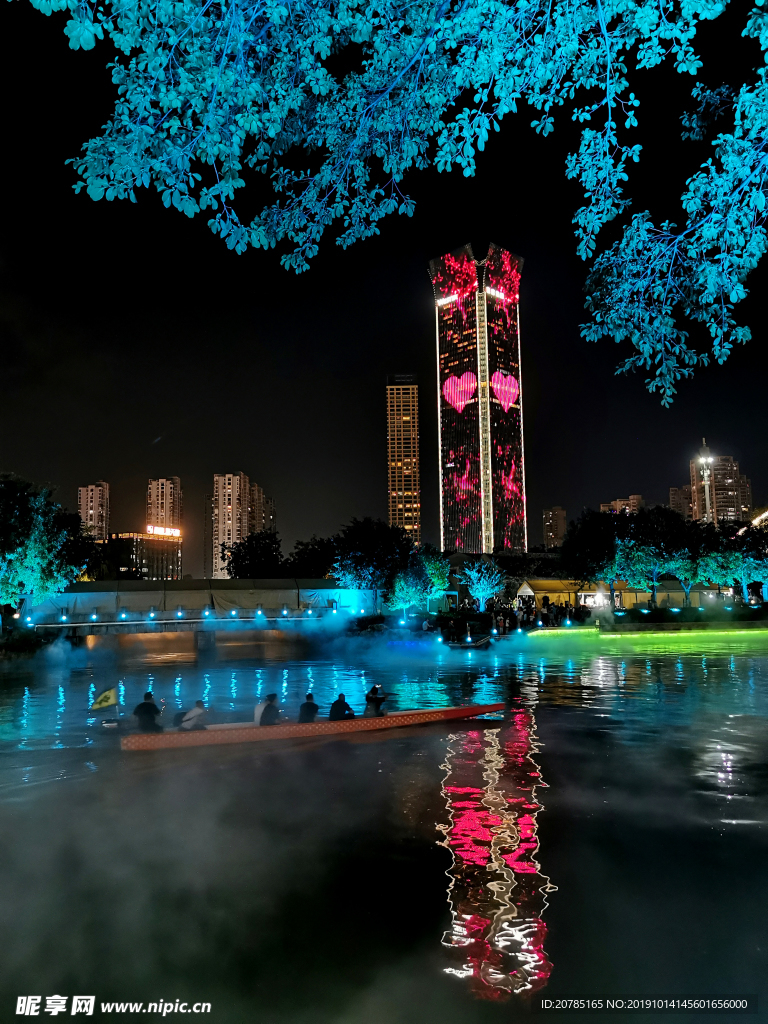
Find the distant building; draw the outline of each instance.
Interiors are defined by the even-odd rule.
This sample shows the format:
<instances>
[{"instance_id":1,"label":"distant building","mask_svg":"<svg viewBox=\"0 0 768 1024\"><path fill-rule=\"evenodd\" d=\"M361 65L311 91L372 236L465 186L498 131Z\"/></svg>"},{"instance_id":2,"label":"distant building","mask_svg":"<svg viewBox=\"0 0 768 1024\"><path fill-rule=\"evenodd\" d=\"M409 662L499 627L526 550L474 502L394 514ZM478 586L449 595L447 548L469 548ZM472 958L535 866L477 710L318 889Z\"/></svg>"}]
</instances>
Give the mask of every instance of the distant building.
<instances>
[{"instance_id":1,"label":"distant building","mask_svg":"<svg viewBox=\"0 0 768 1024\"><path fill-rule=\"evenodd\" d=\"M182 490L179 477L150 479L148 483L146 524L159 527L181 528L183 520Z\"/></svg>"},{"instance_id":2,"label":"distant building","mask_svg":"<svg viewBox=\"0 0 768 1024\"><path fill-rule=\"evenodd\" d=\"M143 579L152 580L182 580L182 542L181 529L174 527L148 527L148 533L127 533L113 534L112 538L130 542L130 567L138 571Z\"/></svg>"},{"instance_id":3,"label":"distant building","mask_svg":"<svg viewBox=\"0 0 768 1024\"><path fill-rule=\"evenodd\" d=\"M388 496L389 525L403 527L417 545L421 539L418 389L417 377L409 375L389 375L387 380Z\"/></svg>"},{"instance_id":4,"label":"distant building","mask_svg":"<svg viewBox=\"0 0 768 1024\"><path fill-rule=\"evenodd\" d=\"M519 284L523 260L492 243L484 259L476 260L469 245L429 262L435 300L437 344L441 549L467 554L524 553L527 549L523 429L523 413L519 334Z\"/></svg>"},{"instance_id":5,"label":"distant building","mask_svg":"<svg viewBox=\"0 0 768 1024\"><path fill-rule=\"evenodd\" d=\"M95 540L105 541L108 537L110 512L109 495L109 484L104 481L98 481L94 484L78 487L78 509L80 518Z\"/></svg>"},{"instance_id":6,"label":"distant building","mask_svg":"<svg viewBox=\"0 0 768 1024\"><path fill-rule=\"evenodd\" d=\"M687 520L693 519L692 493L692 489L690 485L684 485L676 489L675 487L669 489L669 507L677 512Z\"/></svg>"},{"instance_id":7,"label":"distant building","mask_svg":"<svg viewBox=\"0 0 768 1024\"><path fill-rule=\"evenodd\" d=\"M204 566L208 574L207 578L227 579L226 564L222 556L222 544L225 552L244 539L251 533L275 529L275 506L273 501L264 494L263 489L256 484L252 485L248 476L241 473L213 475L213 491L208 504L207 517L211 520L204 534L211 539L204 558Z\"/></svg>"},{"instance_id":8,"label":"distant building","mask_svg":"<svg viewBox=\"0 0 768 1024\"><path fill-rule=\"evenodd\" d=\"M544 546L546 550L561 547L567 526L565 509L559 506L543 509L543 528Z\"/></svg>"},{"instance_id":9,"label":"distant building","mask_svg":"<svg viewBox=\"0 0 768 1024\"><path fill-rule=\"evenodd\" d=\"M633 494L626 498L620 498L608 503L602 503L600 506L600 512L625 513L635 513L641 508L645 508L645 502L641 494Z\"/></svg>"},{"instance_id":10,"label":"distant building","mask_svg":"<svg viewBox=\"0 0 768 1024\"><path fill-rule=\"evenodd\" d=\"M263 488L256 484L251 484L251 494L249 528L250 533L265 531L276 532L275 501L265 494Z\"/></svg>"},{"instance_id":11,"label":"distant building","mask_svg":"<svg viewBox=\"0 0 768 1024\"><path fill-rule=\"evenodd\" d=\"M730 456L713 456L704 438L702 444L697 458L690 460L692 515L693 520L717 523L722 520L738 521L748 519L752 509L751 481L740 471L739 464Z\"/></svg>"}]
</instances>

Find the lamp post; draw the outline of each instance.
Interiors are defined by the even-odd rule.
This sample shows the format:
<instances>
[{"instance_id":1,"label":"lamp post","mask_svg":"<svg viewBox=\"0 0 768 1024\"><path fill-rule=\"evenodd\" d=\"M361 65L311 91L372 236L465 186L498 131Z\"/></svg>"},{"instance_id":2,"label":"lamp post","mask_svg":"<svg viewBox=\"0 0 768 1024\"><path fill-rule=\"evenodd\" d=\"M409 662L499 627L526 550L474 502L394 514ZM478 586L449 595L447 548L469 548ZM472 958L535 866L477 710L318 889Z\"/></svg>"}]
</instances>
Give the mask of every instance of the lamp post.
<instances>
[{"instance_id":1,"label":"lamp post","mask_svg":"<svg viewBox=\"0 0 768 1024\"><path fill-rule=\"evenodd\" d=\"M711 465L713 460L711 456L708 457L702 456L700 462L704 486L705 512L705 522L709 523L713 521L712 515L711 496Z\"/></svg>"}]
</instances>

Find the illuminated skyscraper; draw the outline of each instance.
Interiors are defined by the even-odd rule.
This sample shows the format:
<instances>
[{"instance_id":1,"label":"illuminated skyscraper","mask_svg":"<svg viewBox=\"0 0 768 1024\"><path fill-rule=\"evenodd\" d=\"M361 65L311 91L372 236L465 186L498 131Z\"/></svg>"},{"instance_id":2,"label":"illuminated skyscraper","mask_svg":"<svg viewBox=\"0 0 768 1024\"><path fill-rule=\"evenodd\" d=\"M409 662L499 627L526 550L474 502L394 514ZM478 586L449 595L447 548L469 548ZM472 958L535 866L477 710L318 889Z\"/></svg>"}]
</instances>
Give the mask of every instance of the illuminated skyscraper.
<instances>
[{"instance_id":1,"label":"illuminated skyscraper","mask_svg":"<svg viewBox=\"0 0 768 1024\"><path fill-rule=\"evenodd\" d=\"M698 457L690 461L691 495L692 518L697 521L719 523L722 519L733 521L749 519L752 508L751 482L740 470L739 463L730 456L713 456L704 438Z\"/></svg>"},{"instance_id":2,"label":"illuminated skyscraper","mask_svg":"<svg viewBox=\"0 0 768 1024\"><path fill-rule=\"evenodd\" d=\"M264 531L276 532L275 501L266 495L263 489L257 484L252 484L249 521L249 533Z\"/></svg>"},{"instance_id":3,"label":"illuminated skyscraper","mask_svg":"<svg viewBox=\"0 0 768 1024\"><path fill-rule=\"evenodd\" d=\"M150 479L148 483L147 496L147 512L146 523L154 527L181 528L183 518L182 491L179 477L166 478Z\"/></svg>"},{"instance_id":4,"label":"illuminated skyscraper","mask_svg":"<svg viewBox=\"0 0 768 1024\"><path fill-rule=\"evenodd\" d=\"M669 507L677 512L687 520L691 520L693 516L692 497L692 490L691 485L684 485L680 488L672 487L669 491Z\"/></svg>"},{"instance_id":5,"label":"illuminated skyscraper","mask_svg":"<svg viewBox=\"0 0 768 1024\"><path fill-rule=\"evenodd\" d=\"M213 494L206 501L210 523L204 533L207 545L210 538L210 545L204 557L204 572L210 575L205 578L227 579L226 563L222 556L222 544L227 552L251 533L275 529L275 502L266 496L259 485L251 483L249 477L243 473L229 474L215 475L213 479Z\"/></svg>"},{"instance_id":6,"label":"illuminated skyscraper","mask_svg":"<svg viewBox=\"0 0 768 1024\"><path fill-rule=\"evenodd\" d=\"M567 528L566 515L565 509L559 506L543 509L543 529L544 545L547 550L560 547L563 542Z\"/></svg>"},{"instance_id":7,"label":"illuminated skyscraper","mask_svg":"<svg viewBox=\"0 0 768 1024\"><path fill-rule=\"evenodd\" d=\"M492 244L484 261L475 261L470 245L430 262L429 269L436 301L441 505L441 542L443 549L470 553L525 552L527 545L518 301L522 259Z\"/></svg>"},{"instance_id":8,"label":"illuminated skyscraper","mask_svg":"<svg viewBox=\"0 0 768 1024\"><path fill-rule=\"evenodd\" d=\"M388 506L390 526L398 526L406 530L416 544L421 540L418 394L417 377L410 375L389 375L387 379L388 483Z\"/></svg>"},{"instance_id":9,"label":"illuminated skyscraper","mask_svg":"<svg viewBox=\"0 0 768 1024\"><path fill-rule=\"evenodd\" d=\"M227 579L226 564L222 555L222 544L226 552L247 536L249 531L250 483L248 476L243 473L214 475L211 512L212 518L212 579Z\"/></svg>"},{"instance_id":10,"label":"illuminated skyscraper","mask_svg":"<svg viewBox=\"0 0 768 1024\"><path fill-rule=\"evenodd\" d=\"M89 531L94 540L106 541L108 537L110 509L109 502L109 484L104 481L98 481L94 484L78 487L78 510L82 521Z\"/></svg>"}]
</instances>

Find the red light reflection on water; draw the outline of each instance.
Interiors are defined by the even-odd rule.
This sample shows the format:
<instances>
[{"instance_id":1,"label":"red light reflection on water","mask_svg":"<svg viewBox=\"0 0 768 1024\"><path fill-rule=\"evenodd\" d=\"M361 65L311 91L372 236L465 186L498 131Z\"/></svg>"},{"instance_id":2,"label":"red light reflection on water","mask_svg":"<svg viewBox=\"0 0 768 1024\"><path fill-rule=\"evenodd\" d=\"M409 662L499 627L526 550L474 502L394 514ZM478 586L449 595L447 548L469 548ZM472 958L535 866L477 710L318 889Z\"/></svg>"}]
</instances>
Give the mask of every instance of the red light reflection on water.
<instances>
[{"instance_id":1,"label":"red light reflection on water","mask_svg":"<svg viewBox=\"0 0 768 1024\"><path fill-rule=\"evenodd\" d=\"M533 759L535 724L532 714L520 710L509 723L497 729L467 731L450 736L443 790L449 814L449 824L437 826L445 835L441 844L451 851L453 862L447 873L451 881L448 890L453 922L441 941L452 953L458 965L446 968L446 972L468 980L474 994L484 999L505 1000L513 993L532 992L545 986L552 968L544 950L546 927L541 917L547 905L546 895L556 889L541 872L538 861L537 814L542 808L536 790L546 786Z\"/></svg>"}]
</instances>

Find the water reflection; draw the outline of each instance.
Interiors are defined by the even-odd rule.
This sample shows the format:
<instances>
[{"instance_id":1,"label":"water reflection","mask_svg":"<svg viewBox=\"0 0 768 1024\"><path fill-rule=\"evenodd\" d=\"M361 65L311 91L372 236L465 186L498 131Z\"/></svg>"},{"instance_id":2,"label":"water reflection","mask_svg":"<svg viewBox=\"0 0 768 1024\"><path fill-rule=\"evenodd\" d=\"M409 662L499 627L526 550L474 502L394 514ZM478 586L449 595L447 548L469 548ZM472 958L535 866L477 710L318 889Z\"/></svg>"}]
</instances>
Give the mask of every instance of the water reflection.
<instances>
[{"instance_id":1,"label":"water reflection","mask_svg":"<svg viewBox=\"0 0 768 1024\"><path fill-rule=\"evenodd\" d=\"M453 854L448 895L453 920L441 943L451 950L457 965L446 968L446 972L468 980L475 996L502 1001L513 993L532 992L544 986L553 968L543 948L547 929L541 917L547 905L546 894L556 889L542 873L538 862L537 813L544 808L538 798L538 790L546 786L532 754L535 750L535 719L530 711L515 711L510 723L500 728L462 732L450 735L442 789L450 819L448 824L437 826L446 836L441 844Z\"/></svg>"}]
</instances>

